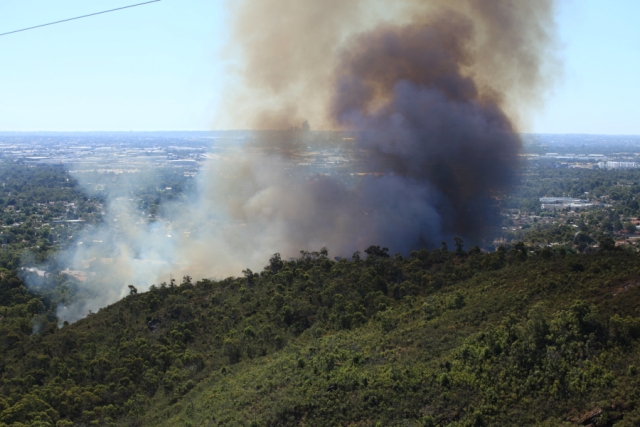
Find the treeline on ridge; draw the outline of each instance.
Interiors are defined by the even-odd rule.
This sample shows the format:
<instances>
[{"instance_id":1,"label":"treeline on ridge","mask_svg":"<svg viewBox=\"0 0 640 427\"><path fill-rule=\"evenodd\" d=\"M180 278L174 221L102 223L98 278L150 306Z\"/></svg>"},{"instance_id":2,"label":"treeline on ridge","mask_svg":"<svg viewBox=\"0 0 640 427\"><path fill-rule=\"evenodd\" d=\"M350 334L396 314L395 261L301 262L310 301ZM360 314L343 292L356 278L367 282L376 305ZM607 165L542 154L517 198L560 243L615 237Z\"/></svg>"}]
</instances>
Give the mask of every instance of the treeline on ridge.
<instances>
[{"instance_id":1,"label":"treeline on ridge","mask_svg":"<svg viewBox=\"0 0 640 427\"><path fill-rule=\"evenodd\" d=\"M180 283L163 283L142 294L132 287L130 296L75 323L58 329L54 302L27 290L11 270L0 271L0 426L131 425L244 425L248 426L321 425L391 426L574 425L585 417L600 426L633 426L640 422L638 365L640 256L605 244L597 254L571 254L562 249L533 249L521 244L484 254L477 247L466 252L458 239L454 249L416 250L408 257L390 256L385 248L370 247L365 258L356 253L352 259L331 260L327 251L303 252L298 259L284 260L276 253L261 273L245 270L243 277L193 282L187 275Z\"/></svg>"}]
</instances>

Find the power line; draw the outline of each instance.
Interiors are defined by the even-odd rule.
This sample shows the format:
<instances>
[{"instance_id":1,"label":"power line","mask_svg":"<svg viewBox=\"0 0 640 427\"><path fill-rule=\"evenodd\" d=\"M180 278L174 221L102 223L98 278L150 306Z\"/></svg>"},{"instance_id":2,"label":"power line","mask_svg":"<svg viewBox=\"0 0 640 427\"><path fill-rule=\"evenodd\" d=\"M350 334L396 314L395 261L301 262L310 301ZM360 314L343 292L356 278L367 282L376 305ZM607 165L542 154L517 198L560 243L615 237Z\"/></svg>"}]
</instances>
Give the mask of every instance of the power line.
<instances>
[{"instance_id":1,"label":"power line","mask_svg":"<svg viewBox=\"0 0 640 427\"><path fill-rule=\"evenodd\" d=\"M81 16L76 17L53 22L30 27L12 31L4 33L0 33L0 37L16 33L35 29L43 27L57 24L89 17L121 10L135 7L157 2L162 0L152 0L145 2L131 5L108 10L103 11Z\"/></svg>"}]
</instances>

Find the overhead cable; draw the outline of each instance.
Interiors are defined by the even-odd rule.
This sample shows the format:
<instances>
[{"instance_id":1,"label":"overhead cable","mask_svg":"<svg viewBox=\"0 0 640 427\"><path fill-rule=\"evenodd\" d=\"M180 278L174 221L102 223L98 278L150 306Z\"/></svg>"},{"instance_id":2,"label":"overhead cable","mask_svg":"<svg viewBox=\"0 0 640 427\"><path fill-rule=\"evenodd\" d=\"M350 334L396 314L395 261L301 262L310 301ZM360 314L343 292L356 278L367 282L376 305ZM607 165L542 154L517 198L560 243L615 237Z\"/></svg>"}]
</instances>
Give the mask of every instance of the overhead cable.
<instances>
[{"instance_id":1,"label":"overhead cable","mask_svg":"<svg viewBox=\"0 0 640 427\"><path fill-rule=\"evenodd\" d=\"M26 28L3 33L0 33L0 36L4 36L16 33L35 29L43 27L62 23L70 21L75 20L81 19L93 16L112 12L144 5L161 1L162 0L152 0L145 2L103 11L81 16L75 17L53 22L48 23Z\"/></svg>"}]
</instances>

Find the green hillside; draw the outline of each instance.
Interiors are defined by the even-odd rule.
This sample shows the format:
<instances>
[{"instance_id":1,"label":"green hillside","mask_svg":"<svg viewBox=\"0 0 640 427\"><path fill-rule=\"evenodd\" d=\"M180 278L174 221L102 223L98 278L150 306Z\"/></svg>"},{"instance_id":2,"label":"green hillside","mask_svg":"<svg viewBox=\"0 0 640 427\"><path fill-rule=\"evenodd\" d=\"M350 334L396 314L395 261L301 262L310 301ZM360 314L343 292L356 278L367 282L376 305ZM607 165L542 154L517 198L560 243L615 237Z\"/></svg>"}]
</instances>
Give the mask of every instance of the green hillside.
<instances>
[{"instance_id":1,"label":"green hillside","mask_svg":"<svg viewBox=\"0 0 640 427\"><path fill-rule=\"evenodd\" d=\"M76 323L57 329L51 319L51 301L28 292L10 272L5 271L0 278L0 426L124 425L129 426L497 426L546 425L637 426L640 422L640 353L640 254L611 249L589 254L568 254L563 249L534 252L521 245L492 253L464 252L459 241L456 250L415 251L410 257L389 256L384 248L371 247L367 259L331 260L326 251L303 253L297 260L283 261L276 254L260 274L246 270L244 277L194 283L187 276L181 284L162 284L145 293L137 293Z\"/></svg>"}]
</instances>

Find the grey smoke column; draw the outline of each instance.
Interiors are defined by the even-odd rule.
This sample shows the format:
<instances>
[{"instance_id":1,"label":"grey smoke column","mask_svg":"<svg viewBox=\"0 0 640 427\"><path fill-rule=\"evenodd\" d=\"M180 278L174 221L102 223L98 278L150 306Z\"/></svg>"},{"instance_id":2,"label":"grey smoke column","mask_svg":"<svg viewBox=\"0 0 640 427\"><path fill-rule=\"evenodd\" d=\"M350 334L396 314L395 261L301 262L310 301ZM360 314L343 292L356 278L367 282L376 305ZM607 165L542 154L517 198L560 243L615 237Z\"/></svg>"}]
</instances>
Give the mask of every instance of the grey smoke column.
<instances>
[{"instance_id":1,"label":"grey smoke column","mask_svg":"<svg viewBox=\"0 0 640 427\"><path fill-rule=\"evenodd\" d=\"M239 89L238 102L227 110L238 111L243 123L258 129L281 129L300 124L305 117L317 127L355 130L367 170L381 173L364 179L354 188L324 176L308 181L292 175L287 181L280 172L261 165L259 181L249 168L245 180L256 183L255 192L241 196L229 185L234 210L230 216L249 224L256 221L279 237L277 251L290 255L324 245L340 256L375 244L406 253L415 248L435 246L457 235L472 243L482 243L496 218L496 199L510 189L518 172L521 142L517 132L530 108L539 105L545 88L554 76L554 1L460 0L399 0L395 2L372 0L335 1L299 0L267 0L260 2L245 0L238 4L235 43L240 46L245 66L240 76L245 85ZM255 200L260 200L260 218L247 214L256 210ZM255 196L270 193L269 198Z\"/></svg>"},{"instance_id":2,"label":"grey smoke column","mask_svg":"<svg viewBox=\"0 0 640 427\"><path fill-rule=\"evenodd\" d=\"M360 203L376 214L366 219L375 222L368 227L371 243L377 242L405 251L425 245L432 246L440 240L456 234L477 242L484 236L495 215L493 198L506 190L513 181L519 164L517 155L521 146L521 141L510 120L502 110L498 96L480 93L473 78L463 75L462 68L472 65L472 56L469 50L473 36L473 22L458 13L449 11L433 17L431 22L398 27L383 27L357 38L342 55L331 110L335 121L344 127L361 130L359 146L370 153L366 159L374 170L391 174L394 178L375 178L365 181L357 191L363 195Z\"/></svg>"}]
</instances>

